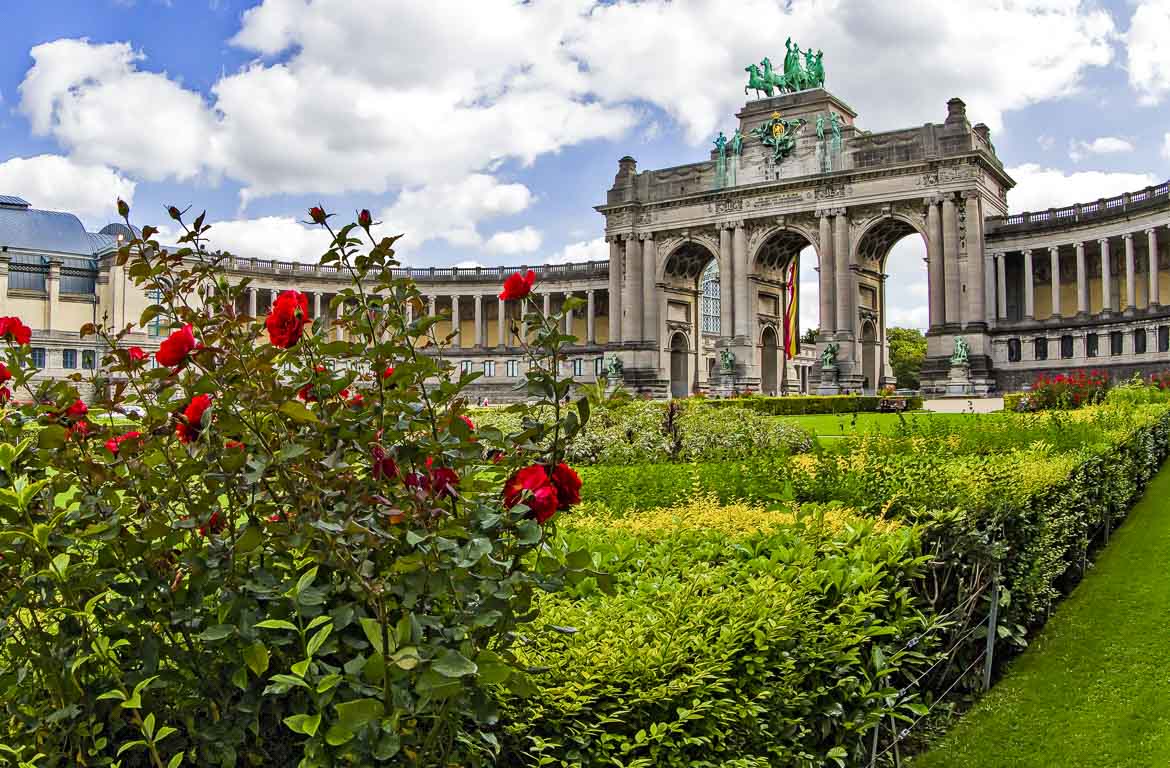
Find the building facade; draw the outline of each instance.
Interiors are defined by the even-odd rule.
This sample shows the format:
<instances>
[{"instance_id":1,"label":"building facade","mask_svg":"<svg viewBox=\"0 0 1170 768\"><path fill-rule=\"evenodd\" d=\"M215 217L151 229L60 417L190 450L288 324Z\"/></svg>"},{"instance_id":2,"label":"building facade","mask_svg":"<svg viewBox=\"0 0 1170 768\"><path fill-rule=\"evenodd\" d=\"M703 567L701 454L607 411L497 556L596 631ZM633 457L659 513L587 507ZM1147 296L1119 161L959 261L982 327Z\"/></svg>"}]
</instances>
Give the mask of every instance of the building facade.
<instances>
[{"instance_id":1,"label":"building facade","mask_svg":"<svg viewBox=\"0 0 1170 768\"><path fill-rule=\"evenodd\" d=\"M609 261L531 266L539 276L537 301L557 310L570 295L583 299L586 307L567 319L566 327L578 340L565 359L566 372L585 382L616 371L631 390L652 395L871 391L893 383L887 340L887 259L894 244L908 235L925 243L929 314L928 355L921 377L927 393L954 393L957 352L962 349L963 394L1020 388L1038 372L1081 367L1105 368L1118 377L1170 367L1170 189L1167 184L1111 198L1035 213L1007 216L1007 195L1014 183L997 157L986 125L969 123L962 100L949 100L943 122L878 133L859 130L850 106L821 87L746 102L734 137L718 137L715 150L700 162L641 172L632 157L623 157L602 205ZM151 299L136 288L113 257L130 232L119 223L90 234L72 214L36 210L20 198L0 196L0 315L20 315L34 330L34 353L49 377L99 369L101 354L93 340L77 336L83 323L102 321L119 328L136 322ZM517 398L525 364L513 329L520 307L497 298L504 277L521 267L400 269L416 281L425 299L405 312L440 314L439 336L457 332L447 354L461 370L482 372L473 392L498 402ZM252 281L238 311L261 317L281 289L307 293L315 319L349 281L330 266L232 257L223 263L230 279ZM815 259L819 283L817 337L790 357L784 336L806 333L792 322L799 259ZM168 330L157 325L133 329L126 342L153 350Z\"/></svg>"}]
</instances>

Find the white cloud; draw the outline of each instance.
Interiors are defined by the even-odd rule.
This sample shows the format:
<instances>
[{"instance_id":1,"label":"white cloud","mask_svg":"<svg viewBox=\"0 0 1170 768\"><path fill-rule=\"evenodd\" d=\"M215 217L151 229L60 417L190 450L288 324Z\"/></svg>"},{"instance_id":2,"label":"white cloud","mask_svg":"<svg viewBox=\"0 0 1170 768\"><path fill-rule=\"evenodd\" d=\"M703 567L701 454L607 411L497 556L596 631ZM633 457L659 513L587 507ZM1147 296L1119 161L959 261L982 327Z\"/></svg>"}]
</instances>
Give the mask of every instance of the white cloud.
<instances>
[{"instance_id":1,"label":"white cloud","mask_svg":"<svg viewBox=\"0 0 1170 768\"><path fill-rule=\"evenodd\" d=\"M533 252L539 249L542 242L542 233L529 225L515 230L497 232L490 237L484 245L485 250L492 253L510 255Z\"/></svg>"},{"instance_id":2,"label":"white cloud","mask_svg":"<svg viewBox=\"0 0 1170 768\"><path fill-rule=\"evenodd\" d=\"M1055 138L1047 135L1042 135L1037 137L1037 142L1043 151L1048 151L1055 145Z\"/></svg>"},{"instance_id":3,"label":"white cloud","mask_svg":"<svg viewBox=\"0 0 1170 768\"><path fill-rule=\"evenodd\" d=\"M1111 154L1131 152L1136 148L1129 140L1118 137L1107 136L1097 138L1089 142L1072 140L1070 144L1069 156L1075 162L1079 162L1087 154Z\"/></svg>"},{"instance_id":4,"label":"white cloud","mask_svg":"<svg viewBox=\"0 0 1170 768\"><path fill-rule=\"evenodd\" d=\"M532 192L523 183L502 184L495 177L485 174L473 174L457 182L431 185L403 190L393 204L379 216L388 230L405 233L401 246L413 248L428 240L440 239L459 247L481 247L485 243L477 227L480 221L500 216L514 215L527 209L533 200ZM496 244L496 248L519 244L524 238L501 237ZM536 235L536 244L532 249L539 247L539 233L533 231ZM533 240L529 234L527 242Z\"/></svg>"},{"instance_id":5,"label":"white cloud","mask_svg":"<svg viewBox=\"0 0 1170 768\"><path fill-rule=\"evenodd\" d=\"M889 317L887 323L887 328L892 327L915 328L923 330L928 329L929 315L928 305L923 304L909 306L891 305L887 306Z\"/></svg>"},{"instance_id":6,"label":"white cloud","mask_svg":"<svg viewBox=\"0 0 1170 768\"><path fill-rule=\"evenodd\" d=\"M89 228L98 229L117 218L116 200L120 198L129 203L133 202L136 183L105 166L80 163L63 156L46 154L25 158L12 158L0 164L0 191L22 197L38 208L74 213L84 220Z\"/></svg>"},{"instance_id":7,"label":"white cloud","mask_svg":"<svg viewBox=\"0 0 1170 768\"><path fill-rule=\"evenodd\" d=\"M1035 211L1112 196L1129 191L1135 191L1157 183L1157 178L1150 174L1095 171L1080 171L1069 173L1058 169L1042 167L1038 164L1030 163L1006 169L1018 185L1008 193L1009 206L1012 212Z\"/></svg>"},{"instance_id":8,"label":"white cloud","mask_svg":"<svg viewBox=\"0 0 1170 768\"><path fill-rule=\"evenodd\" d=\"M1165 0L1143 0L1135 7L1125 39L1127 44L1129 83L1139 93L1139 103L1148 106L1158 105L1170 91L1170 48L1166 45L1170 37L1170 3Z\"/></svg>"},{"instance_id":9,"label":"white cloud","mask_svg":"<svg viewBox=\"0 0 1170 768\"><path fill-rule=\"evenodd\" d=\"M227 251L239 257L298 261L308 263L317 263L330 246L331 240L327 232L317 226L307 226L292 217L269 216L257 218L207 222L211 225L208 235L210 247L215 250ZM174 231L168 227L160 235L164 241L173 242L176 236Z\"/></svg>"},{"instance_id":10,"label":"white cloud","mask_svg":"<svg viewBox=\"0 0 1170 768\"><path fill-rule=\"evenodd\" d=\"M51 135L79 161L110 165L149 180L192 178L202 170L213 136L214 121L198 93L185 89L165 75L137 70L137 65L144 57L125 43L91 44L84 38L79 40L62 39L33 47L30 52L34 62L20 86L20 110L28 117L35 135Z\"/></svg>"},{"instance_id":11,"label":"white cloud","mask_svg":"<svg viewBox=\"0 0 1170 768\"><path fill-rule=\"evenodd\" d=\"M560 264L593 261L607 261L609 257L609 247L604 238L600 237L595 239L581 241L569 244L545 262L555 264Z\"/></svg>"},{"instance_id":12,"label":"white cloud","mask_svg":"<svg viewBox=\"0 0 1170 768\"><path fill-rule=\"evenodd\" d=\"M1170 160L1170 132L1166 132L1163 137L1163 142L1161 148L1161 154L1163 158Z\"/></svg>"}]
</instances>

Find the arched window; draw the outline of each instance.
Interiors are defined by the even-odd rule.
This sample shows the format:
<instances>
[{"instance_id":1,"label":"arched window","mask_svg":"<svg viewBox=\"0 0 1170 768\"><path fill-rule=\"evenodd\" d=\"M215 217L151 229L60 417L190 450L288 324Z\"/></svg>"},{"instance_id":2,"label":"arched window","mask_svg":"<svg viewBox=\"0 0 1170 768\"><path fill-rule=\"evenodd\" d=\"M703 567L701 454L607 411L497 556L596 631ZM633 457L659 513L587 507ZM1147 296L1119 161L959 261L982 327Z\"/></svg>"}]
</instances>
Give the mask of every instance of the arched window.
<instances>
[{"instance_id":1,"label":"arched window","mask_svg":"<svg viewBox=\"0 0 1170 768\"><path fill-rule=\"evenodd\" d=\"M721 334L720 321L720 290L719 271L717 262L712 260L700 275L701 326L702 333Z\"/></svg>"}]
</instances>

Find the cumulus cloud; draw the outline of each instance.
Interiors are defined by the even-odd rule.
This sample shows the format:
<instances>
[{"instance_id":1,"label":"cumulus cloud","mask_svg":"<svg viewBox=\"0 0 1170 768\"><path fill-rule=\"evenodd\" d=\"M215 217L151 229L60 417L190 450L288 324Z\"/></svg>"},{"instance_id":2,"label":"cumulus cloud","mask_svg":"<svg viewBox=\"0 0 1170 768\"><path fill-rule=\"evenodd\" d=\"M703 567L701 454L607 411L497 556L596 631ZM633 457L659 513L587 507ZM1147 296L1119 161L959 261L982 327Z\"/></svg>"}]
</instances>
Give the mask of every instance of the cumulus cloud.
<instances>
[{"instance_id":1,"label":"cumulus cloud","mask_svg":"<svg viewBox=\"0 0 1170 768\"><path fill-rule=\"evenodd\" d=\"M484 244L485 250L492 253L510 255L534 252L539 249L542 242L542 233L529 225L516 230L496 232Z\"/></svg>"},{"instance_id":2,"label":"cumulus cloud","mask_svg":"<svg viewBox=\"0 0 1170 768\"><path fill-rule=\"evenodd\" d=\"M607 261L609 257L609 247L603 236L595 239L580 241L567 245L548 260L547 263L559 264L595 261Z\"/></svg>"},{"instance_id":3,"label":"cumulus cloud","mask_svg":"<svg viewBox=\"0 0 1170 768\"><path fill-rule=\"evenodd\" d=\"M1165 0L1143 0L1136 5L1130 20L1129 29L1125 36L1127 52L1129 83L1139 94L1139 103L1148 106L1158 105L1170 91L1170 48L1166 45L1170 36L1170 3Z\"/></svg>"},{"instance_id":4,"label":"cumulus cloud","mask_svg":"<svg viewBox=\"0 0 1170 768\"><path fill-rule=\"evenodd\" d=\"M473 174L457 182L444 184L434 184L403 190L394 203L383 211L380 217L388 230L405 233L406 237L400 242L404 248L413 248L428 240L439 239L460 247L481 247L485 241L477 226L480 221L497 217L517 214L527 209L533 200L532 192L523 184L501 182L489 174ZM497 240L496 247L507 246L508 237ZM514 245L524 239L518 236L509 244ZM533 248L539 247L539 234L534 231L537 243ZM527 242L533 241L529 234Z\"/></svg>"},{"instance_id":5,"label":"cumulus cloud","mask_svg":"<svg viewBox=\"0 0 1170 768\"><path fill-rule=\"evenodd\" d=\"M1006 169L1018 185L1008 193L1009 206L1012 212L1035 211L1094 200L1144 188L1157 183L1157 178L1151 174L1118 172L1092 171L1068 172L1053 168L1046 168L1034 162Z\"/></svg>"},{"instance_id":6,"label":"cumulus cloud","mask_svg":"<svg viewBox=\"0 0 1170 768\"><path fill-rule=\"evenodd\" d=\"M317 263L330 246L330 236L319 227L305 225L293 217L267 216L255 218L218 221L210 221L211 229L208 233L211 248L229 252L239 257ZM164 241L174 242L178 234L168 228L159 233Z\"/></svg>"},{"instance_id":7,"label":"cumulus cloud","mask_svg":"<svg viewBox=\"0 0 1170 768\"><path fill-rule=\"evenodd\" d=\"M64 156L44 154L26 158L12 158L0 164L0 189L3 193L20 196L38 208L64 211L76 214L92 229L97 229L117 217L116 201L119 197L129 203L133 202L136 183L105 166L80 163Z\"/></svg>"},{"instance_id":8,"label":"cumulus cloud","mask_svg":"<svg viewBox=\"0 0 1170 768\"><path fill-rule=\"evenodd\" d=\"M1136 148L1129 140L1118 137L1107 136L1097 138L1091 141L1070 141L1070 147L1069 156L1074 162L1078 162L1084 158L1086 154L1111 154L1131 152Z\"/></svg>"}]
</instances>

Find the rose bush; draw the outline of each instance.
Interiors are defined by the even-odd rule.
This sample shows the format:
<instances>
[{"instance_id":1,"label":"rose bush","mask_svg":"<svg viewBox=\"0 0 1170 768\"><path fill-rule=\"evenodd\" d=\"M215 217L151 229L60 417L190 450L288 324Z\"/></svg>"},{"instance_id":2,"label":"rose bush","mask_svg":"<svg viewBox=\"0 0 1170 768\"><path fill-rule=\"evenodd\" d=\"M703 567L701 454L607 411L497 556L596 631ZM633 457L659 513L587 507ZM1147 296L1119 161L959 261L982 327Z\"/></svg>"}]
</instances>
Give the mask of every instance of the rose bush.
<instances>
[{"instance_id":1,"label":"rose bush","mask_svg":"<svg viewBox=\"0 0 1170 768\"><path fill-rule=\"evenodd\" d=\"M138 287L160 297L132 326L89 325L81 333L104 343L107 386L87 408L76 396L81 377L36 383L25 325L13 317L0 320L3 381L31 404L5 408L0 432L0 755L25 766L110 765L173 768L180 765L473 765L493 763L499 750L496 696L501 687L521 696L532 687L513 650L517 627L534 619L533 594L587 578L605 580L584 552L565 552L549 538L549 527L579 499L580 480L564 463L565 448L588 420L588 402L566 405L572 381L558 377L555 361L566 342L562 316L545 316L526 300L528 390L545 418L528 417L512 434L465 419L463 389L479 374L454 375L433 317L403 311L421 298L411 281L393 276L394 238L373 238L370 217L336 230L321 206L309 218L334 236L321 262L352 278L323 315L310 321L304 297L286 291L266 319L241 313L248 281L232 285L219 267L225 256L208 250L203 215L189 223L173 205L167 211L184 232L174 253L160 247L148 226L116 256ZM156 368L127 341L130 331L160 320L174 329L158 348ZM522 475L545 482L507 486L505 480ZM324 332L337 316L342 338ZM113 415L137 410L129 425Z\"/></svg>"}]
</instances>

